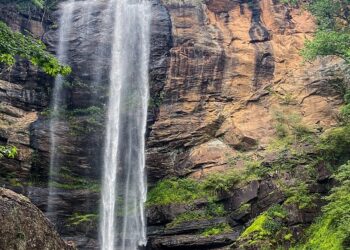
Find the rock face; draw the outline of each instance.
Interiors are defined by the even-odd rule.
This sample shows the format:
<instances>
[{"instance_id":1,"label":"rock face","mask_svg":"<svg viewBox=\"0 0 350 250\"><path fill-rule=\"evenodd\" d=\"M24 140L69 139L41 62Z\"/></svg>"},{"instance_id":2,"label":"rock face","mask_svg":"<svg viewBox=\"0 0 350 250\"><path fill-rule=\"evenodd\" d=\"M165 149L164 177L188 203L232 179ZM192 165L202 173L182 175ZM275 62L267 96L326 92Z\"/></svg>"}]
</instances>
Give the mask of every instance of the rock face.
<instances>
[{"instance_id":1,"label":"rock face","mask_svg":"<svg viewBox=\"0 0 350 250\"><path fill-rule=\"evenodd\" d=\"M0 231L1 235L0 240L0 249L7 249L30 250L72 250L76 248L65 243L59 236L50 223L45 217L43 213L29 201L29 199L12 191L0 187Z\"/></svg>"},{"instance_id":2,"label":"rock face","mask_svg":"<svg viewBox=\"0 0 350 250\"><path fill-rule=\"evenodd\" d=\"M335 83L350 85L350 70L343 60L335 57L321 58L312 63L303 62L300 52L306 39L311 38L315 29L315 23L310 13L298 8L292 8L273 0L153 0L152 5L153 11L150 68L150 97L147 138L147 165L148 181L151 186L163 178L189 176L198 180L209 173L223 171L229 167L231 158L241 154L249 156L264 150L275 136L275 112L286 112L300 116L303 123L313 129L324 130L336 124L339 107L342 101ZM58 151L64 173L53 181L59 182L55 216L60 223L56 228L65 238L75 241L80 249L98 249L96 223L91 222L72 225L71 220L74 215L93 215L98 212L100 175L103 138L104 105L106 101L109 44L104 39L104 48L100 54L90 45L101 41L100 26L105 4L103 0L92 12L89 23L83 21L83 8L74 12L74 29L88 32L71 34L70 64L74 70L64 94L70 114L78 109L83 110L100 104L100 111L76 116L72 115L61 120L56 133L60 137ZM0 73L0 143L18 146L19 154L15 159L0 159L0 183L29 197L44 212L47 206L50 141L49 135L50 95L54 81L25 61L19 61L11 71L2 67ZM189 206L176 204L149 208L148 215L150 243L147 247L151 249L220 249L233 243L248 221L267 209L271 204L283 202L285 198L271 178L250 183L221 196L229 215L224 218L184 224L170 230L165 226L179 214L187 211ZM12 5L0 4L0 19L14 29L41 38L53 53L57 48L59 8L48 12L22 13ZM232 233L204 237L198 234L205 226L226 222L234 228ZM302 214L294 213L294 222L306 221L316 215L318 211ZM93 130L88 130L91 119L103 125ZM249 203L249 211L239 211L240 205ZM97 88L92 88L92 81L99 79ZM234 167L238 169L243 167L239 162ZM204 204L198 203L198 210ZM327 172L323 180L327 182Z\"/></svg>"},{"instance_id":3,"label":"rock face","mask_svg":"<svg viewBox=\"0 0 350 250\"><path fill-rule=\"evenodd\" d=\"M315 29L314 19L306 11L299 9L292 9L287 6L271 0L253 1L224 1L220 0L194 1L186 0L181 4L176 1L163 1L170 14L172 24L173 46L170 52L170 63L162 96L164 96L157 120L152 127L152 132L148 141L148 161L149 181L154 182L166 176L182 176L192 174L198 176L208 171L224 169L228 160L224 153L233 155L238 151L248 151L257 147L267 145L274 135L274 112L288 110L301 116L304 123L310 126L318 126L324 129L336 123L337 110L341 100L332 81L349 82L345 75L346 66L342 60L337 58L326 58L313 63L303 63L300 53L305 40L311 37Z\"/></svg>"}]
</instances>

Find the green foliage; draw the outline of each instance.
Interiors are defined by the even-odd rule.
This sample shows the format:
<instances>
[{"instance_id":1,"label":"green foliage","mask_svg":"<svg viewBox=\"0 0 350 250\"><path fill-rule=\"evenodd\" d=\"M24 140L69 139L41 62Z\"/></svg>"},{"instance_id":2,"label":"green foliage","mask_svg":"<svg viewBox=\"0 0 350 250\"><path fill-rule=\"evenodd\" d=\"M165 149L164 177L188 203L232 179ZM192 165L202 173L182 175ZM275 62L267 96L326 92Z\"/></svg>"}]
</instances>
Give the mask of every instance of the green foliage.
<instances>
[{"instance_id":1,"label":"green foliage","mask_svg":"<svg viewBox=\"0 0 350 250\"><path fill-rule=\"evenodd\" d=\"M61 65L56 58L47 51L45 45L39 40L37 40L32 37L24 35L18 32L14 32L4 23L0 21L0 62L10 66L14 65L16 56L18 56L28 60L34 65L39 67L46 73L52 76L57 76L58 74L67 75L71 72L71 68L68 66Z\"/></svg>"},{"instance_id":2,"label":"green foliage","mask_svg":"<svg viewBox=\"0 0 350 250\"><path fill-rule=\"evenodd\" d=\"M156 108L160 107L163 102L164 98L164 92L161 92L159 95L152 97L149 98L149 109Z\"/></svg>"},{"instance_id":3,"label":"green foliage","mask_svg":"<svg viewBox=\"0 0 350 250\"><path fill-rule=\"evenodd\" d=\"M320 151L320 154L324 160L333 162L337 162L341 163L344 162L350 158L350 124L335 128L325 132L321 139L321 141L318 147Z\"/></svg>"},{"instance_id":4,"label":"green foliage","mask_svg":"<svg viewBox=\"0 0 350 250\"><path fill-rule=\"evenodd\" d=\"M274 205L268 209L266 213L267 213L267 217L268 216L271 218L278 218L283 219L287 217L287 211L280 205Z\"/></svg>"},{"instance_id":5,"label":"green foliage","mask_svg":"<svg viewBox=\"0 0 350 250\"><path fill-rule=\"evenodd\" d=\"M172 222L167 224L166 227L168 228L172 228L184 222L192 221L205 220L211 219L215 217L221 217L226 215L227 213L224 208L223 204L217 203L212 200L207 203L205 210L203 210L187 211L177 216Z\"/></svg>"},{"instance_id":6,"label":"green foliage","mask_svg":"<svg viewBox=\"0 0 350 250\"><path fill-rule=\"evenodd\" d=\"M210 236L223 234L232 232L232 229L230 225L226 223L222 223L215 226L206 229L200 234L203 236L208 237Z\"/></svg>"},{"instance_id":7,"label":"green foliage","mask_svg":"<svg viewBox=\"0 0 350 250\"><path fill-rule=\"evenodd\" d=\"M43 0L0 0L0 3L5 4L15 4L18 8L23 9L33 8L33 9L37 8L40 9L44 8L45 1Z\"/></svg>"},{"instance_id":8,"label":"green foliage","mask_svg":"<svg viewBox=\"0 0 350 250\"><path fill-rule=\"evenodd\" d=\"M303 50L302 49L302 54L306 60L314 60L317 56L334 55L339 56L349 62L350 58L350 38L349 27L350 17L348 14L350 10L349 8L350 0L312 0L307 7L310 12L316 17L319 29L312 41L307 41Z\"/></svg>"},{"instance_id":9,"label":"green foliage","mask_svg":"<svg viewBox=\"0 0 350 250\"><path fill-rule=\"evenodd\" d=\"M348 28L347 25L349 24L350 18L348 14L350 1L348 0L312 0L307 8L316 18L318 23L319 29L324 30L343 30Z\"/></svg>"},{"instance_id":10,"label":"green foliage","mask_svg":"<svg viewBox=\"0 0 350 250\"><path fill-rule=\"evenodd\" d=\"M241 180L241 176L235 169L227 171L218 173L211 174L204 180L203 181L203 189L209 192L213 192L216 193L222 191L227 191L237 184Z\"/></svg>"},{"instance_id":11,"label":"green foliage","mask_svg":"<svg viewBox=\"0 0 350 250\"><path fill-rule=\"evenodd\" d=\"M338 181L339 185L331 190L331 194L325 199L330 202L323 208L323 215L308 229L308 236L304 244L299 245L294 249L303 250L315 249L324 250L341 250L349 249L350 245L350 177L350 161L346 164L342 165L334 176L334 178Z\"/></svg>"},{"instance_id":12,"label":"green foliage","mask_svg":"<svg viewBox=\"0 0 350 250\"><path fill-rule=\"evenodd\" d=\"M148 192L148 196L147 205L165 205L173 203L188 203L192 202L197 199L202 198L207 196L207 194L202 188L200 182L189 178L179 179L171 178L173 179L166 179L159 182Z\"/></svg>"},{"instance_id":13,"label":"green foliage","mask_svg":"<svg viewBox=\"0 0 350 250\"><path fill-rule=\"evenodd\" d=\"M289 136L293 136L298 139L301 139L306 136L312 134L311 130L302 123L302 119L300 115L296 113L291 113L285 110L278 110L273 113L273 116L275 121L275 125L276 133L279 138L283 138Z\"/></svg>"},{"instance_id":14,"label":"green foliage","mask_svg":"<svg viewBox=\"0 0 350 250\"><path fill-rule=\"evenodd\" d=\"M217 193L223 191L227 191L231 188L238 184L239 181L242 180L242 176L233 169L220 173L216 173L208 175L205 179L199 181L188 178L178 179L173 178L160 181L148 192L148 199L147 203L150 205L164 205L174 203L185 203L192 202L197 199L206 198L209 202L213 202L215 200Z\"/></svg>"},{"instance_id":15,"label":"green foliage","mask_svg":"<svg viewBox=\"0 0 350 250\"><path fill-rule=\"evenodd\" d=\"M299 209L309 208L314 206L314 201L317 197L316 198L315 194L310 194L309 190L309 186L304 182L301 182L296 185L291 187L290 187L285 191L288 198L285 202L285 204L297 204Z\"/></svg>"},{"instance_id":16,"label":"green foliage","mask_svg":"<svg viewBox=\"0 0 350 250\"><path fill-rule=\"evenodd\" d=\"M298 6L298 2L300 1L296 0L281 0L282 3L288 4L292 6Z\"/></svg>"},{"instance_id":17,"label":"green foliage","mask_svg":"<svg viewBox=\"0 0 350 250\"><path fill-rule=\"evenodd\" d=\"M290 234L289 230L286 228L284 220L287 216L287 211L280 205L274 205L265 212L256 217L249 227L246 228L241 235L238 240L242 246L250 245L248 247L256 246L254 247L268 246L267 250L268 249L275 249L279 242L280 243L291 240L290 238L286 239L286 235Z\"/></svg>"},{"instance_id":18,"label":"green foliage","mask_svg":"<svg viewBox=\"0 0 350 250\"><path fill-rule=\"evenodd\" d=\"M212 217L225 216L227 214L226 210L224 208L223 204L218 203L211 200L212 201L209 201L207 205L205 210L205 214L210 217L211 215Z\"/></svg>"},{"instance_id":19,"label":"green foliage","mask_svg":"<svg viewBox=\"0 0 350 250\"><path fill-rule=\"evenodd\" d=\"M96 106L90 106L90 107L82 109L66 110L64 107L54 112L53 110L48 109L42 112L41 115L46 116L50 118L64 119L68 121L70 126L71 132L74 135L79 135L96 132L96 131L100 131L104 128L105 118L105 111L103 108Z\"/></svg>"},{"instance_id":20,"label":"green foliage","mask_svg":"<svg viewBox=\"0 0 350 250\"><path fill-rule=\"evenodd\" d=\"M59 0L0 0L0 3L3 4L13 5L17 7L17 9L23 13L30 14L40 11L51 9L57 4Z\"/></svg>"},{"instance_id":21,"label":"green foliage","mask_svg":"<svg viewBox=\"0 0 350 250\"><path fill-rule=\"evenodd\" d=\"M90 224L97 223L98 217L98 215L96 214L88 214L74 213L68 220L69 224L75 226L77 226L84 223L84 224L86 223Z\"/></svg>"},{"instance_id":22,"label":"green foliage","mask_svg":"<svg viewBox=\"0 0 350 250\"><path fill-rule=\"evenodd\" d=\"M213 217L208 215L203 211L188 211L186 212L181 214L176 217L172 222L167 224L166 227L167 228L173 228L178 225L184 222L193 221L195 221L207 219L211 219Z\"/></svg>"},{"instance_id":23,"label":"green foliage","mask_svg":"<svg viewBox=\"0 0 350 250\"><path fill-rule=\"evenodd\" d=\"M12 158L12 159L16 157L18 153L17 148L14 146L0 146L0 159L4 157L11 158Z\"/></svg>"},{"instance_id":24,"label":"green foliage","mask_svg":"<svg viewBox=\"0 0 350 250\"><path fill-rule=\"evenodd\" d=\"M75 135L77 134L79 135L88 133L92 133L97 131L101 131L104 127L105 117L105 113L104 109L101 108L96 106L91 106L85 109L76 109L72 111L68 111L67 114L68 120L70 124L70 128ZM83 119L76 119L79 117L83 117Z\"/></svg>"},{"instance_id":25,"label":"green foliage","mask_svg":"<svg viewBox=\"0 0 350 250\"><path fill-rule=\"evenodd\" d=\"M345 124L350 124L350 92L349 90L345 93L344 98L345 105L341 108L340 113L342 121Z\"/></svg>"},{"instance_id":26,"label":"green foliage","mask_svg":"<svg viewBox=\"0 0 350 250\"><path fill-rule=\"evenodd\" d=\"M349 62L350 60L350 33L346 32L330 31L318 31L315 36L313 40L309 41L306 41L305 46L301 53L306 60L314 60L317 56L336 55L344 59Z\"/></svg>"},{"instance_id":27,"label":"green foliage","mask_svg":"<svg viewBox=\"0 0 350 250\"><path fill-rule=\"evenodd\" d=\"M269 218L266 213L263 213L256 218L251 225L244 230L240 237L240 238L244 238L249 236L254 233L254 234L258 234L260 236L265 236L269 234L266 230L264 226L264 225Z\"/></svg>"},{"instance_id":28,"label":"green foliage","mask_svg":"<svg viewBox=\"0 0 350 250\"><path fill-rule=\"evenodd\" d=\"M95 192L99 192L100 190L100 186L98 182L89 179L76 176L75 176L69 172L69 171L64 168L63 167L59 173L53 175L56 180L52 181L49 182L49 185L56 188L68 190L89 190Z\"/></svg>"}]
</instances>

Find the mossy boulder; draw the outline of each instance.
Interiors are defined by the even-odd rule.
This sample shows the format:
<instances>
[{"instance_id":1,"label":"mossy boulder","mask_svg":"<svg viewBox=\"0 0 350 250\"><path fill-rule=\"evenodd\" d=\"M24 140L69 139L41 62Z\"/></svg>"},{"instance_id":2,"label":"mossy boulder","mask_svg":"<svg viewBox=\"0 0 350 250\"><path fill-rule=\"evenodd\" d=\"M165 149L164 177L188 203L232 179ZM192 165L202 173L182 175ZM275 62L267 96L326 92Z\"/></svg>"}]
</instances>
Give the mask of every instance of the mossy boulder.
<instances>
[{"instance_id":1,"label":"mossy boulder","mask_svg":"<svg viewBox=\"0 0 350 250\"><path fill-rule=\"evenodd\" d=\"M68 244L63 240L59 236L43 213L25 197L7 189L0 188L0 249L34 250L73 250L77 248Z\"/></svg>"}]
</instances>

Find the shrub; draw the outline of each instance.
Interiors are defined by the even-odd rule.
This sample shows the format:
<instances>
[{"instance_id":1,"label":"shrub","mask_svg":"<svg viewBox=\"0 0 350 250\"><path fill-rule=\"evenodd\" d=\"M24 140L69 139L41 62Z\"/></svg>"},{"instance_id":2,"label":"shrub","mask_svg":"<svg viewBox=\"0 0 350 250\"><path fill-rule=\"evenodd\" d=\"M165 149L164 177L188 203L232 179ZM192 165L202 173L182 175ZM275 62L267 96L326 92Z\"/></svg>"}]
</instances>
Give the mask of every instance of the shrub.
<instances>
[{"instance_id":1,"label":"shrub","mask_svg":"<svg viewBox=\"0 0 350 250\"><path fill-rule=\"evenodd\" d=\"M0 146L0 159L4 157L11 158L15 158L18 152L17 151L17 147L13 146Z\"/></svg>"},{"instance_id":2,"label":"shrub","mask_svg":"<svg viewBox=\"0 0 350 250\"><path fill-rule=\"evenodd\" d=\"M57 59L47 51L45 45L39 40L37 40L29 36L26 36L18 32L14 32L4 23L0 21L0 63L4 63L10 66L14 65L16 56L19 56L30 61L34 65L39 67L46 73L52 76L55 76L59 74L66 75L71 72L71 68L67 66L61 65Z\"/></svg>"},{"instance_id":3,"label":"shrub","mask_svg":"<svg viewBox=\"0 0 350 250\"><path fill-rule=\"evenodd\" d=\"M325 132L321 139L321 141L318 147L320 151L320 156L327 161L337 162L342 163L350 158L350 124L335 128Z\"/></svg>"},{"instance_id":4,"label":"shrub","mask_svg":"<svg viewBox=\"0 0 350 250\"><path fill-rule=\"evenodd\" d=\"M350 161L346 164L342 165L334 176L334 178L338 181L339 185L336 187L332 188L331 193L326 199L329 203L323 208L323 214L311 226L308 230L305 243L298 246L294 249L305 250L313 249L326 250L337 250L348 249L350 246L350 195L349 191L350 189Z\"/></svg>"},{"instance_id":5,"label":"shrub","mask_svg":"<svg viewBox=\"0 0 350 250\"><path fill-rule=\"evenodd\" d=\"M227 191L234 186L241 180L241 176L235 169L227 171L220 173L215 173L210 175L204 179L202 185L205 191L212 192L216 193L222 191Z\"/></svg>"},{"instance_id":6,"label":"shrub","mask_svg":"<svg viewBox=\"0 0 350 250\"><path fill-rule=\"evenodd\" d=\"M304 182L302 182L294 186L290 187L285 191L288 197L284 204L297 204L299 209L309 208L314 206L314 200L317 198L315 194L310 194L308 185Z\"/></svg>"},{"instance_id":7,"label":"shrub","mask_svg":"<svg viewBox=\"0 0 350 250\"><path fill-rule=\"evenodd\" d=\"M303 57L307 60L314 60L317 56L336 55L344 59L349 62L350 58L350 33L346 33L335 31L318 31L315 36L313 40L309 41L306 41L305 46L301 53Z\"/></svg>"}]
</instances>

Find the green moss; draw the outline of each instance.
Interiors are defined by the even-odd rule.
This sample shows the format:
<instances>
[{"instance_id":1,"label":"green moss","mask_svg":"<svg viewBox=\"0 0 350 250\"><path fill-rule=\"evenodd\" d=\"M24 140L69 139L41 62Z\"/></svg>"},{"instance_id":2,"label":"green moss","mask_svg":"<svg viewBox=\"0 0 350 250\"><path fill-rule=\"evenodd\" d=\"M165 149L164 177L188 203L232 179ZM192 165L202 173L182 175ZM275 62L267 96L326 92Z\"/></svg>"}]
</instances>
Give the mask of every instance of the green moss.
<instances>
[{"instance_id":1,"label":"green moss","mask_svg":"<svg viewBox=\"0 0 350 250\"><path fill-rule=\"evenodd\" d=\"M251 205L250 203L246 203L246 204L241 205L238 210L238 212L243 213L245 213L251 210Z\"/></svg>"},{"instance_id":2,"label":"green moss","mask_svg":"<svg viewBox=\"0 0 350 250\"><path fill-rule=\"evenodd\" d=\"M172 228L184 222L192 221L205 220L211 219L215 217L221 217L226 215L227 213L224 208L223 204L217 203L212 200L211 200L206 205L204 210L188 211L177 216L171 223L167 224L166 228Z\"/></svg>"},{"instance_id":3,"label":"green moss","mask_svg":"<svg viewBox=\"0 0 350 250\"><path fill-rule=\"evenodd\" d=\"M265 212L256 217L249 227L246 228L241 235L238 240L242 246L252 246L261 248L261 246L269 246L269 249L275 249L279 244L283 244L284 238L285 235L290 233L285 226L284 220L287 216L287 211L280 205L274 205Z\"/></svg>"},{"instance_id":4,"label":"green moss","mask_svg":"<svg viewBox=\"0 0 350 250\"><path fill-rule=\"evenodd\" d=\"M174 203L191 203L197 199L204 198L209 201L215 200L218 192L223 191L227 191L236 185L241 181L242 177L235 169L233 169L220 173L216 173L208 175L207 177L200 181L188 178L178 179L173 178L160 181L148 192L148 198L147 205L164 205Z\"/></svg>"},{"instance_id":5,"label":"green moss","mask_svg":"<svg viewBox=\"0 0 350 250\"><path fill-rule=\"evenodd\" d=\"M166 227L167 228L172 228L184 222L193 221L195 221L207 219L211 219L213 217L209 215L208 215L203 211L188 211L177 216L172 222L167 224Z\"/></svg>"},{"instance_id":6,"label":"green moss","mask_svg":"<svg viewBox=\"0 0 350 250\"><path fill-rule=\"evenodd\" d=\"M241 175L234 169L228 171L217 173L215 173L210 175L202 181L202 188L208 192L212 192L227 191L240 182L241 178Z\"/></svg>"},{"instance_id":7,"label":"green moss","mask_svg":"<svg viewBox=\"0 0 350 250\"><path fill-rule=\"evenodd\" d=\"M210 236L223 234L232 232L233 231L230 225L226 223L222 223L215 226L206 229L200 234L203 236L208 237Z\"/></svg>"},{"instance_id":8,"label":"green moss","mask_svg":"<svg viewBox=\"0 0 350 250\"><path fill-rule=\"evenodd\" d=\"M56 177L60 180L58 181L50 181L49 184L53 187L61 189L72 190L89 190L95 192L99 192L100 190L100 184L94 180L90 180L85 178L73 176L67 173L62 173L61 171Z\"/></svg>"},{"instance_id":9,"label":"green moss","mask_svg":"<svg viewBox=\"0 0 350 250\"><path fill-rule=\"evenodd\" d=\"M147 205L165 205L175 203L190 203L197 199L206 197L209 195L202 188L200 183L195 180L187 178L183 179L176 179L166 179L159 182L148 192L148 196Z\"/></svg>"},{"instance_id":10,"label":"green moss","mask_svg":"<svg viewBox=\"0 0 350 250\"><path fill-rule=\"evenodd\" d=\"M240 237L242 238L247 237L254 233L259 235L263 235L264 236L270 234L265 229L263 226L269 218L265 212L257 217L249 227L247 227L241 235Z\"/></svg>"},{"instance_id":11,"label":"green moss","mask_svg":"<svg viewBox=\"0 0 350 250\"><path fill-rule=\"evenodd\" d=\"M68 220L69 224L72 225L76 226L81 224L84 223L96 223L98 218L98 215L96 214L88 214L74 213Z\"/></svg>"}]
</instances>

